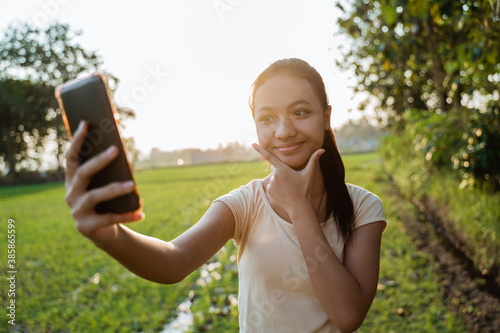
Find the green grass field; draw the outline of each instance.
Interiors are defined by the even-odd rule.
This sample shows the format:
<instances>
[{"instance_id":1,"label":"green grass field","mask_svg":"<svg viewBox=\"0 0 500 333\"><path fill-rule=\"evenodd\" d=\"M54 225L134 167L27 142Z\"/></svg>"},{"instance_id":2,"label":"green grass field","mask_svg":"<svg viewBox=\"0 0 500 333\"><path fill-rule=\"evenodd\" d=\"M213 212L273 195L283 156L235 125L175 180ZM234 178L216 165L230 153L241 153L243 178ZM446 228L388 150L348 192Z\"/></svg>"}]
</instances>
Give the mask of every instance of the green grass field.
<instances>
[{"instance_id":1,"label":"green grass field","mask_svg":"<svg viewBox=\"0 0 500 333\"><path fill-rule=\"evenodd\" d=\"M2 283L0 293L3 311L1 331L24 332L161 332L162 328L175 317L177 306L190 296L195 299L191 309L194 315L193 331L207 330L235 332L238 328L237 307L234 301L237 291L236 247L230 242L205 265L178 284L169 286L152 283L135 276L94 246L77 232L69 210L64 201L65 189L62 183L54 184L0 188L0 233ZM361 186L379 195L384 204L389 225L383 236L383 241L379 290L360 332L465 332L459 319L447 310L440 298L436 275L431 268L434 264L430 257L415 250L405 233L402 217L406 214L416 214L411 204L404 202L391 195L390 185L381 168L377 154L345 155L347 181ZM199 219L214 199L255 178L262 178L269 174L264 163L256 162L238 164L199 166L144 171L136 174L136 181L145 206L146 220L128 226L142 233L164 239L173 239ZM8 282L4 277L7 271L7 232L8 218L16 221L16 328L7 323Z\"/></svg>"}]
</instances>

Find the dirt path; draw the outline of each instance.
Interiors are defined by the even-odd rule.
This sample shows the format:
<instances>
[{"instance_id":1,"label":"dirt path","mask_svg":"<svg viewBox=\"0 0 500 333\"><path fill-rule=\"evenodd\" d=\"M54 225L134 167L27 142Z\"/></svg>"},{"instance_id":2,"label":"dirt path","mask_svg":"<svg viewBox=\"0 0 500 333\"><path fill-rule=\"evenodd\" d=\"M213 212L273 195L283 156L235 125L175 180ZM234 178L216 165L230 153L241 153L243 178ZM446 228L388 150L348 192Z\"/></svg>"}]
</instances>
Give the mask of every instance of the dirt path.
<instances>
[{"instance_id":1,"label":"dirt path","mask_svg":"<svg viewBox=\"0 0 500 333\"><path fill-rule=\"evenodd\" d=\"M417 208L424 212L419 218L412 216L405 217L404 221L407 234L411 237L416 248L432 255L438 264L437 267L442 298L446 301L449 308L459 316L469 332L500 332L500 298L488 288L484 279L480 279L457 249L452 251L449 244L436 230L436 221L430 222L428 218L433 218L422 203L418 203ZM406 200L397 190L395 186L389 195L399 196L402 200Z\"/></svg>"}]
</instances>

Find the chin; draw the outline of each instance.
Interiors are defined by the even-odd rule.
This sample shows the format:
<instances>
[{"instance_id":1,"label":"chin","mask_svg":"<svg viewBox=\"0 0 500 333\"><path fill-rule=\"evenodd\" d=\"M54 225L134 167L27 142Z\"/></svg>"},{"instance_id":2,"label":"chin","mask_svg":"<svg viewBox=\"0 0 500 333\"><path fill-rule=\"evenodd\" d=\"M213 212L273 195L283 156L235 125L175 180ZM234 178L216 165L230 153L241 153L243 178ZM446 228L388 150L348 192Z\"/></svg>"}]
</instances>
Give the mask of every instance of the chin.
<instances>
[{"instance_id":1,"label":"chin","mask_svg":"<svg viewBox=\"0 0 500 333\"><path fill-rule=\"evenodd\" d=\"M283 157L280 158L280 159L291 168L297 171L299 171L303 169L307 166L308 160L307 161L303 161L305 160L301 158L295 158L287 156Z\"/></svg>"}]
</instances>

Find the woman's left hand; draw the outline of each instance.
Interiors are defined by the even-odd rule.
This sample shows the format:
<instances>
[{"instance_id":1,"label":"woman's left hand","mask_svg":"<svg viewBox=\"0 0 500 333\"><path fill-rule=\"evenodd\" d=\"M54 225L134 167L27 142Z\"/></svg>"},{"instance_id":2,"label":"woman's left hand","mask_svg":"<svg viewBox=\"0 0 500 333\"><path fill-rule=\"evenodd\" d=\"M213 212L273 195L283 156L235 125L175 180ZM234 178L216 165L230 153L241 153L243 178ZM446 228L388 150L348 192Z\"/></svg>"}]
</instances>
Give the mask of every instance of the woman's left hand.
<instances>
[{"instance_id":1,"label":"woman's left hand","mask_svg":"<svg viewBox=\"0 0 500 333\"><path fill-rule=\"evenodd\" d=\"M324 153L325 149L319 149L312 154L305 168L299 171L293 169L267 150L254 142L252 146L261 156L275 167L269 183L267 187L267 192L270 198L283 208L289 215L296 209L302 209L304 202L311 203L312 183L315 172L320 172L319 158Z\"/></svg>"}]
</instances>

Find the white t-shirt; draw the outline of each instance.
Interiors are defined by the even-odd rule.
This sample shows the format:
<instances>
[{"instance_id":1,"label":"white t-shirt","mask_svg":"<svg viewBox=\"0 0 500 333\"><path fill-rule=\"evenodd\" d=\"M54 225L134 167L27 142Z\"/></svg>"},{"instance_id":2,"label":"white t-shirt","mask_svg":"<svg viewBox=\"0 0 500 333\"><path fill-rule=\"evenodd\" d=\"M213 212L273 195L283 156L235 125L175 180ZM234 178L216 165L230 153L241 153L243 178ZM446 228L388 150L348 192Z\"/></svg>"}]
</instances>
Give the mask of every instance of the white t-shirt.
<instances>
[{"instance_id":1,"label":"white t-shirt","mask_svg":"<svg viewBox=\"0 0 500 333\"><path fill-rule=\"evenodd\" d=\"M292 224L281 218L272 208L266 197L262 179L257 179L214 200L224 202L234 214L235 224L234 242L239 248L238 262L239 276L239 295L238 299L240 332L338 332L321 306L313 289L304 258ZM358 186L346 184L353 202L356 228L379 220L384 222L384 230L387 225L381 201L376 195ZM344 242L338 234L336 225L332 217L320 224L329 244L340 261L343 262Z\"/></svg>"}]
</instances>

